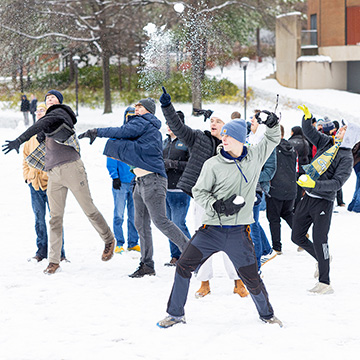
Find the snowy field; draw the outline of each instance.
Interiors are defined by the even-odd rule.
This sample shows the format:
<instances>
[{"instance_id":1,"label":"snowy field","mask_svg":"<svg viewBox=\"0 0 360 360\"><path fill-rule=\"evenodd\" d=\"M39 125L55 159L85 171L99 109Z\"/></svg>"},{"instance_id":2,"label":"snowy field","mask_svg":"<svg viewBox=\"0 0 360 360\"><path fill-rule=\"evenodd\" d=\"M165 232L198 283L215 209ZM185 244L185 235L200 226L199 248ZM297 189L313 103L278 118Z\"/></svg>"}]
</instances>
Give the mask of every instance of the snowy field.
<instances>
[{"instance_id":1,"label":"snowy field","mask_svg":"<svg viewBox=\"0 0 360 360\"><path fill-rule=\"evenodd\" d=\"M0 251L2 258L0 265L0 359L10 360L75 359L147 359L152 360L183 359L245 359L265 357L272 359L356 359L360 350L359 312L360 294L357 260L360 251L358 214L336 207L329 236L330 250L333 256L330 276L335 293L331 295L311 295L306 291L315 285L316 281L313 277L315 262L306 252L299 253L290 239L290 230L285 223L282 230L283 254L263 266L264 281L276 315L284 324L283 328L261 322L251 299L233 294L233 283L226 275L220 254L214 257L214 277L211 282L212 294L202 299L196 299L194 294L201 284L196 278L192 279L186 309L187 324L160 330L155 324L166 315L165 311L175 269L162 266L171 259L167 239L153 226L153 234L155 251L154 257L157 276L132 279L128 277L138 266L140 255L127 252L121 255L116 254L110 262L101 262L103 243L69 192L65 216L65 251L70 263L61 264L62 272L49 277L43 274L47 261L36 264L27 261L36 251L33 213L31 209L30 192L22 177L22 156L12 152L6 156L0 154L1 175L0 180ZM360 95L331 90L298 90L281 87L273 80L263 80L273 71L270 63L250 64L248 71L248 85L254 88L256 98L248 104L248 118L254 108L274 110L276 94L280 94L279 108L288 139L291 127L300 124L302 112L295 107L304 102L314 114L338 120L342 118L358 123ZM106 160L102 153L106 139L97 139L91 147L86 140L81 140L82 154L95 204L111 225L113 206L111 187L112 183L105 166ZM79 109L78 133L92 127L111 126L122 124L124 106L118 106L111 115L101 115L101 110ZM0 144L15 138L25 129L19 112L0 110ZM214 115L226 118L235 110L243 111L242 105L204 104L204 108L215 109ZM188 124L194 128L206 129L210 125L199 118L190 118L191 104L175 104L176 108L184 111ZM223 75L242 87L243 71L236 66L225 70ZM343 189L346 205L350 202L355 186L355 176L353 172ZM261 222L269 238L269 227L264 213L261 213ZM194 222L191 207L187 221L192 234ZM160 107L157 105L157 114L164 123ZM213 75L222 76L218 70L212 70Z\"/></svg>"}]
</instances>

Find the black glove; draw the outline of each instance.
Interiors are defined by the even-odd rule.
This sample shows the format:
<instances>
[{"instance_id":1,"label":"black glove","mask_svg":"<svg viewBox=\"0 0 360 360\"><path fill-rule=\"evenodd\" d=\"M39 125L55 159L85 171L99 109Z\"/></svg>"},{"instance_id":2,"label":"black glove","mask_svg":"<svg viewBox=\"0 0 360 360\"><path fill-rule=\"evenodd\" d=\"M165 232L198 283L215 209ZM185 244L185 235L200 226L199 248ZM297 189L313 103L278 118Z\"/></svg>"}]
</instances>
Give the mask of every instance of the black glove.
<instances>
[{"instance_id":1,"label":"black glove","mask_svg":"<svg viewBox=\"0 0 360 360\"><path fill-rule=\"evenodd\" d=\"M233 202L237 195L235 194L228 199L224 201L225 200L218 200L212 205L214 209L219 215L223 213L227 216L232 215L239 212L241 208L245 206L245 201L241 204L234 204Z\"/></svg>"},{"instance_id":2,"label":"black glove","mask_svg":"<svg viewBox=\"0 0 360 360\"><path fill-rule=\"evenodd\" d=\"M165 159L164 160L165 168L166 170L171 169L177 169L178 167L178 162L177 160Z\"/></svg>"},{"instance_id":3,"label":"black glove","mask_svg":"<svg viewBox=\"0 0 360 360\"><path fill-rule=\"evenodd\" d=\"M90 145L94 142L97 136L97 130L95 127L94 129L90 129L83 133L78 136L79 140L80 139L87 137L90 138Z\"/></svg>"},{"instance_id":4,"label":"black glove","mask_svg":"<svg viewBox=\"0 0 360 360\"><path fill-rule=\"evenodd\" d=\"M171 97L166 91L165 87L162 87L163 93L160 97L160 100L159 98L162 107L166 107L170 105L171 103Z\"/></svg>"},{"instance_id":5,"label":"black glove","mask_svg":"<svg viewBox=\"0 0 360 360\"><path fill-rule=\"evenodd\" d=\"M36 135L36 138L39 143L43 142L44 141L46 137L44 132L42 131Z\"/></svg>"},{"instance_id":6,"label":"black glove","mask_svg":"<svg viewBox=\"0 0 360 360\"><path fill-rule=\"evenodd\" d=\"M265 110L262 111L257 113L255 116L259 124L263 123L270 128L272 128L279 123L279 117L274 113ZM267 117L265 121L261 120L260 116L261 114L262 113L268 114L267 115Z\"/></svg>"},{"instance_id":7,"label":"black glove","mask_svg":"<svg viewBox=\"0 0 360 360\"><path fill-rule=\"evenodd\" d=\"M113 178L113 188L117 190L120 190L121 186L121 182L119 178L115 178L114 180Z\"/></svg>"},{"instance_id":8,"label":"black glove","mask_svg":"<svg viewBox=\"0 0 360 360\"><path fill-rule=\"evenodd\" d=\"M20 140L18 139L12 141L6 140L7 144L2 145L3 149L1 150L6 154L15 149L17 152L18 154L19 152L19 148L21 144Z\"/></svg>"}]
</instances>

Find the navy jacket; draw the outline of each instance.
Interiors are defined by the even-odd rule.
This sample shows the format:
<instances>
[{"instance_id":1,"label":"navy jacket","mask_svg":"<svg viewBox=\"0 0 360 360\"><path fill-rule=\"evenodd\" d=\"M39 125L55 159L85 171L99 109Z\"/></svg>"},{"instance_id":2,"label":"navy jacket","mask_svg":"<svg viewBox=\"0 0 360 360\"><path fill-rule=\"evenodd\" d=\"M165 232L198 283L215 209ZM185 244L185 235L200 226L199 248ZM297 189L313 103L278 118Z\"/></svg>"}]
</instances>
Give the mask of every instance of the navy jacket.
<instances>
[{"instance_id":1,"label":"navy jacket","mask_svg":"<svg viewBox=\"0 0 360 360\"><path fill-rule=\"evenodd\" d=\"M150 113L140 116L130 116L128 122L121 127L97 128L97 136L100 137L110 138L105 145L104 155L120 160L131 166L138 167L142 169L156 173L166 178L165 168L162 153L163 149L162 144L162 137L159 130L161 126L160 120Z\"/></svg>"}]
</instances>

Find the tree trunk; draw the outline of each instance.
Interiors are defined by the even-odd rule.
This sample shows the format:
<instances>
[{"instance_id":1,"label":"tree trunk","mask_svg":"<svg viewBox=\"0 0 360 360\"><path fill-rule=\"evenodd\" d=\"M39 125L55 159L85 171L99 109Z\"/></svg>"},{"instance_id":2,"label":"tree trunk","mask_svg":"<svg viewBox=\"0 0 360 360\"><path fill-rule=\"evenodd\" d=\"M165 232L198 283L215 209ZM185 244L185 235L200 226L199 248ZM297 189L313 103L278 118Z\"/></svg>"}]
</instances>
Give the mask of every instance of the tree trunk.
<instances>
[{"instance_id":1,"label":"tree trunk","mask_svg":"<svg viewBox=\"0 0 360 360\"><path fill-rule=\"evenodd\" d=\"M192 102L193 108L201 109L202 105L201 86L202 63L201 62L201 46L200 35L198 31L198 25L195 16L195 21L193 21L193 24L190 29L191 42L190 47L191 56L192 64Z\"/></svg>"},{"instance_id":2,"label":"tree trunk","mask_svg":"<svg viewBox=\"0 0 360 360\"><path fill-rule=\"evenodd\" d=\"M112 113L111 95L110 84L110 67L109 69L110 61L110 55L108 50L103 48L102 59L103 82L104 98L104 114L111 113Z\"/></svg>"},{"instance_id":3,"label":"tree trunk","mask_svg":"<svg viewBox=\"0 0 360 360\"><path fill-rule=\"evenodd\" d=\"M121 92L123 88L122 75L121 59L121 55L118 55L118 70L119 84L119 88L120 92Z\"/></svg>"}]
</instances>

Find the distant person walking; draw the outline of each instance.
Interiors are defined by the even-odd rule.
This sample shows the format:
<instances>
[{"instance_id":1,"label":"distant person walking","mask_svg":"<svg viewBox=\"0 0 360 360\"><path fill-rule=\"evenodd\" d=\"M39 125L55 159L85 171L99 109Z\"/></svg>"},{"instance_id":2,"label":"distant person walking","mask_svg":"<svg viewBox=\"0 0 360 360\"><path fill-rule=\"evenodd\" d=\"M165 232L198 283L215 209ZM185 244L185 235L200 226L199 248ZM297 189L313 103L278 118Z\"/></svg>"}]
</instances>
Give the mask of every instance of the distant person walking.
<instances>
[{"instance_id":1,"label":"distant person walking","mask_svg":"<svg viewBox=\"0 0 360 360\"><path fill-rule=\"evenodd\" d=\"M30 104L29 99L28 101L26 94L22 95L21 100L20 110L23 114L24 120L24 125L27 126L29 125L29 118Z\"/></svg>"},{"instance_id":2,"label":"distant person walking","mask_svg":"<svg viewBox=\"0 0 360 360\"><path fill-rule=\"evenodd\" d=\"M35 95L33 94L31 94L30 111L31 114L33 118L33 123L35 123L37 119L36 114L37 109L37 105L38 101Z\"/></svg>"}]
</instances>

